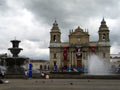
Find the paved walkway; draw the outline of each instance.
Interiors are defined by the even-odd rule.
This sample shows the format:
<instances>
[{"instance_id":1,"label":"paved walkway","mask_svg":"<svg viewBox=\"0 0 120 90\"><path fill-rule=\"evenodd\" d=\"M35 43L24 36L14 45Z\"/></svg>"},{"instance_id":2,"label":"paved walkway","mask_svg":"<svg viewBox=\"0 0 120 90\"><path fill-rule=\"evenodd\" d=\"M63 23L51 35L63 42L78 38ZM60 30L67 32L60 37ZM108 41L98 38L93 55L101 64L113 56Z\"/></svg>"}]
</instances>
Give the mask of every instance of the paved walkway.
<instances>
[{"instance_id":1,"label":"paved walkway","mask_svg":"<svg viewBox=\"0 0 120 90\"><path fill-rule=\"evenodd\" d=\"M87 80L89 79L48 79L50 80L42 79L31 79L27 80L21 79L9 79L10 83L8 84L0 84L0 90L120 90L120 80L103 80L103 79L101 80L91 79Z\"/></svg>"}]
</instances>

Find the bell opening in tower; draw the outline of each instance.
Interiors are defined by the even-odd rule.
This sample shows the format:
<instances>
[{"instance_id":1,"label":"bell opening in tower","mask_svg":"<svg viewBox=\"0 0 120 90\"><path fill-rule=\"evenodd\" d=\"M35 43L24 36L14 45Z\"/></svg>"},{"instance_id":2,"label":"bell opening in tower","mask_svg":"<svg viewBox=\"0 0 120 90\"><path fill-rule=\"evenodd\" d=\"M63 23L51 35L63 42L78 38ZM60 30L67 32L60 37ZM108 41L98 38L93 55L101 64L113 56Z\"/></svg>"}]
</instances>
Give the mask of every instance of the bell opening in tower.
<instances>
[{"instance_id":1,"label":"bell opening in tower","mask_svg":"<svg viewBox=\"0 0 120 90\"><path fill-rule=\"evenodd\" d=\"M102 39L105 40L106 40L106 34L103 34Z\"/></svg>"},{"instance_id":2,"label":"bell opening in tower","mask_svg":"<svg viewBox=\"0 0 120 90\"><path fill-rule=\"evenodd\" d=\"M57 42L56 41L56 35L53 36L53 41Z\"/></svg>"}]
</instances>

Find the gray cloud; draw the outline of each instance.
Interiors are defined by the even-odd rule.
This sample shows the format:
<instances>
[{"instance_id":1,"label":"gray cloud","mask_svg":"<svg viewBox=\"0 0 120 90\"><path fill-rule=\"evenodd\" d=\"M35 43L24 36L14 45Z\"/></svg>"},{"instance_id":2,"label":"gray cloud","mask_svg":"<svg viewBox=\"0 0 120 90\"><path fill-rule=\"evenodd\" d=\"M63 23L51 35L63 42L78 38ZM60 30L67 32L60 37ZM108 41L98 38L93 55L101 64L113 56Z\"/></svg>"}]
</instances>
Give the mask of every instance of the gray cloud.
<instances>
[{"instance_id":1,"label":"gray cloud","mask_svg":"<svg viewBox=\"0 0 120 90\"><path fill-rule=\"evenodd\" d=\"M109 19L109 17L113 17L113 15L115 19L116 15L116 13L118 13L119 12L115 10L117 9L119 10L118 6L119 4L118 0L91 0L93 1L87 0L64 0L64 2L63 2L60 0L43 0L45 1L41 0L27 0L29 1L25 3L27 9L33 12L37 17L36 16L37 20L39 17L41 20L41 17L44 22L45 20L45 23L49 24L54 20L52 19L56 18L62 23L63 21L65 25L67 22L69 27L69 23L71 26L70 22L71 24L70 20L73 20L72 24L75 23L76 25L75 21L83 23L85 22L85 23L87 22L89 18L94 17L103 17L104 15L108 17ZM114 12L114 15L113 14Z\"/></svg>"},{"instance_id":2,"label":"gray cloud","mask_svg":"<svg viewBox=\"0 0 120 90\"><path fill-rule=\"evenodd\" d=\"M89 28L92 30L89 31L93 32L97 32L99 26L94 26L96 25L94 20L97 19L99 19L99 24L103 17L103 16L107 18L108 19L119 19L119 16L118 11L120 11L120 9L119 4L120 4L119 0L86 0L63 0L65 1L57 0L32 0L30 1L25 3L25 7L32 12L35 16L37 20L40 20L47 24L53 26L51 25L56 17L56 19L57 19L62 32L64 32L63 37L65 38L68 37L64 35L68 35L69 29L74 29L78 26L80 25L81 26L84 28ZM92 20L93 18L93 21L91 23L93 24L92 28L89 25L89 21ZM93 41L94 39L96 37L93 37ZM64 40L66 39L62 39Z\"/></svg>"},{"instance_id":3,"label":"gray cloud","mask_svg":"<svg viewBox=\"0 0 120 90\"><path fill-rule=\"evenodd\" d=\"M0 12L3 12L1 14L6 11L8 11L9 8L7 4L6 0L0 0Z\"/></svg>"}]
</instances>

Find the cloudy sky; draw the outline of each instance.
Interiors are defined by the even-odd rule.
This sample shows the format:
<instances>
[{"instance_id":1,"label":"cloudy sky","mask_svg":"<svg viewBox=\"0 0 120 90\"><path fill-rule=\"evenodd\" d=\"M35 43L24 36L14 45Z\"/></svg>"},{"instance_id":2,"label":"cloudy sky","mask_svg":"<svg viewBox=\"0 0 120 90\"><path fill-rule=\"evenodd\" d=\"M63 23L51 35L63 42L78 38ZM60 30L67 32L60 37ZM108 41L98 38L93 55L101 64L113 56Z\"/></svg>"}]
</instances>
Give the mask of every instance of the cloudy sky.
<instances>
[{"instance_id":1,"label":"cloudy sky","mask_svg":"<svg viewBox=\"0 0 120 90\"><path fill-rule=\"evenodd\" d=\"M20 47L24 49L21 53L20 55L30 57L28 58L37 59L44 59L49 60L49 44L50 30L55 19L56 19L59 25L62 35L62 41L68 41L69 30L71 29L75 29L79 26L84 29L86 28L89 30L90 38L91 41L97 41L98 39L98 31L102 18L104 17L110 30L111 49L111 53L113 54L120 52L120 23L120 0L0 0L0 54L5 53L11 54L10 53L7 49L11 47L10 39L11 40L15 39L15 37L19 40L21 40Z\"/></svg>"}]
</instances>

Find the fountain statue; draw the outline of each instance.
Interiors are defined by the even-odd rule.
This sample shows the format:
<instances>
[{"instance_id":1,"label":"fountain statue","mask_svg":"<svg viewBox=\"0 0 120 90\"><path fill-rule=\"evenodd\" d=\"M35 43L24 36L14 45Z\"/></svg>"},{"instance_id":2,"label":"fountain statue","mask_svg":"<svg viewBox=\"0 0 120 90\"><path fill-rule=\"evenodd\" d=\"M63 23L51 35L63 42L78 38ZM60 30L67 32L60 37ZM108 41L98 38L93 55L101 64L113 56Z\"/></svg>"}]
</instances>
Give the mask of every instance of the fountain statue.
<instances>
[{"instance_id":1,"label":"fountain statue","mask_svg":"<svg viewBox=\"0 0 120 90\"><path fill-rule=\"evenodd\" d=\"M13 55L13 57L18 57L18 53L19 54L21 50L24 50L21 48L19 48L19 45L20 41L18 40L11 40L13 47L8 49L9 51L10 49L10 51Z\"/></svg>"}]
</instances>

